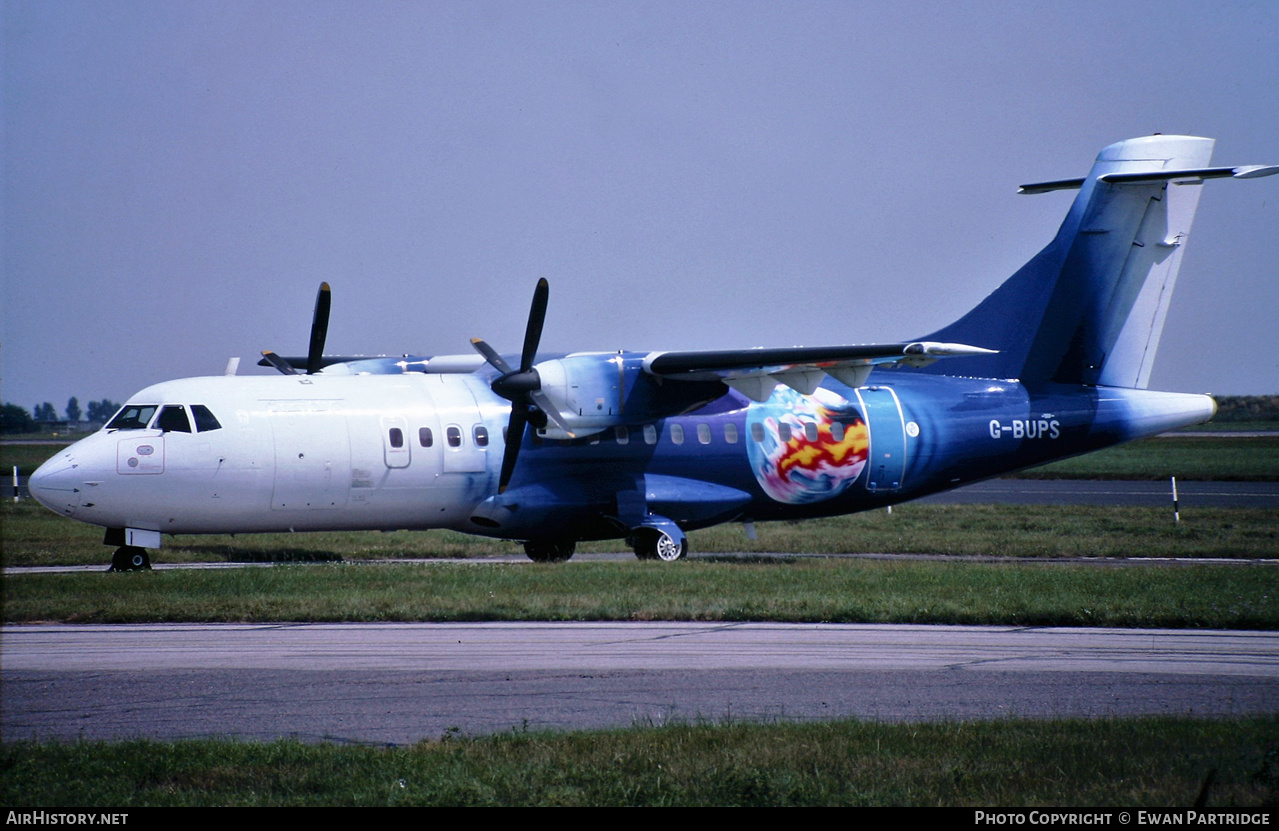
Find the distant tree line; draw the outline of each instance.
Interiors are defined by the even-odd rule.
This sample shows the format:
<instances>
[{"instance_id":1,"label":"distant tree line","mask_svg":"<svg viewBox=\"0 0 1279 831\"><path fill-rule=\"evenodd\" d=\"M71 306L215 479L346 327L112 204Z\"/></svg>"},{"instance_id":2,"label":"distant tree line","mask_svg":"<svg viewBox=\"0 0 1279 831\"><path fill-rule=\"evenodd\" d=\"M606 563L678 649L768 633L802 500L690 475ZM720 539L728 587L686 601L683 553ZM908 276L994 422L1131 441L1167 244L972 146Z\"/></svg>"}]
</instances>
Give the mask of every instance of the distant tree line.
<instances>
[{"instance_id":1,"label":"distant tree line","mask_svg":"<svg viewBox=\"0 0 1279 831\"><path fill-rule=\"evenodd\" d=\"M108 399L88 402L87 410L82 410L77 398L73 396L68 401L65 410L65 419L61 418L51 402L45 402L35 405L31 412L17 404L5 403L0 409L0 433L28 433L40 431L49 425L65 422L75 424L84 421L91 423L104 423L114 415L121 405Z\"/></svg>"},{"instance_id":2,"label":"distant tree line","mask_svg":"<svg viewBox=\"0 0 1279 831\"><path fill-rule=\"evenodd\" d=\"M1224 422L1279 421L1279 395L1267 396L1215 396L1219 411L1212 421Z\"/></svg>"}]
</instances>

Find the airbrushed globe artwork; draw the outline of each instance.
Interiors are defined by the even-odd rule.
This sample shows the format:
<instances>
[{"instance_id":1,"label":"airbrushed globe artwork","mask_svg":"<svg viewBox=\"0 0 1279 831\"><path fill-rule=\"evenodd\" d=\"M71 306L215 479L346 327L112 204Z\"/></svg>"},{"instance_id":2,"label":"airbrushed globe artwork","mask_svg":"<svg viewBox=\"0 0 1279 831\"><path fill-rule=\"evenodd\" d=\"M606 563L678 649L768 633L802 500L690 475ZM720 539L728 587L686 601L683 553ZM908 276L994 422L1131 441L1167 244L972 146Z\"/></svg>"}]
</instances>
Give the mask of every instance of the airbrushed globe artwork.
<instances>
[{"instance_id":1,"label":"airbrushed globe artwork","mask_svg":"<svg viewBox=\"0 0 1279 831\"><path fill-rule=\"evenodd\" d=\"M774 500L790 504L802 504L823 501L839 495L859 478L868 460L868 429L861 414L853 403L829 390L819 389L810 395L804 395L784 385L778 385L767 402L750 404L747 415L747 433L754 438L762 431L762 441L747 441L749 463L760 486Z\"/></svg>"}]
</instances>

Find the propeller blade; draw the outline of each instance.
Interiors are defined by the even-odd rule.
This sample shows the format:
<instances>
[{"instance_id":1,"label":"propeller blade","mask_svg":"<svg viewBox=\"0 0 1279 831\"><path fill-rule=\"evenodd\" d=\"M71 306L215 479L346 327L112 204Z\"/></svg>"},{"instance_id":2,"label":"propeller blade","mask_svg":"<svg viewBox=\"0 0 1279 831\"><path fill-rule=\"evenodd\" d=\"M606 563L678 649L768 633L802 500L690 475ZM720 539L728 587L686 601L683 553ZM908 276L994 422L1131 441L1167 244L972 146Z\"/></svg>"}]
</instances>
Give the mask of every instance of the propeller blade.
<instances>
[{"instance_id":1,"label":"propeller blade","mask_svg":"<svg viewBox=\"0 0 1279 831\"><path fill-rule=\"evenodd\" d=\"M473 338L471 342L476 351L492 366L504 375L512 373L512 369L496 351L484 341L478 338Z\"/></svg>"},{"instance_id":2,"label":"propeller blade","mask_svg":"<svg viewBox=\"0 0 1279 831\"><path fill-rule=\"evenodd\" d=\"M513 474L525 431L530 421L538 428L544 427L548 419L570 437L574 436L567 426L558 410L541 390L541 378L534 365L548 307L549 283L543 278L537 282L531 306L518 370L514 370L494 349L480 338L471 339L472 346L500 375L489 384L493 392L511 402L511 409L499 481L498 494L505 492Z\"/></svg>"},{"instance_id":3,"label":"propeller blade","mask_svg":"<svg viewBox=\"0 0 1279 831\"><path fill-rule=\"evenodd\" d=\"M576 437L563 420L558 410L540 389L527 393L530 399L547 418L563 431L571 438Z\"/></svg>"},{"instance_id":4,"label":"propeller blade","mask_svg":"<svg viewBox=\"0 0 1279 831\"><path fill-rule=\"evenodd\" d=\"M297 375L296 369L290 364L271 350L265 350L261 353L264 360L283 374L290 375Z\"/></svg>"},{"instance_id":5,"label":"propeller blade","mask_svg":"<svg viewBox=\"0 0 1279 831\"><path fill-rule=\"evenodd\" d=\"M506 491L513 473L526 427L527 420L527 410L516 403L512 408L506 435L505 447L501 467L498 491L499 495Z\"/></svg>"},{"instance_id":6,"label":"propeller blade","mask_svg":"<svg viewBox=\"0 0 1279 831\"><path fill-rule=\"evenodd\" d=\"M331 291L328 282L322 282L317 294L309 345L306 374L314 374L320 370L321 366L329 321L331 305Z\"/></svg>"},{"instance_id":7,"label":"propeller blade","mask_svg":"<svg viewBox=\"0 0 1279 831\"><path fill-rule=\"evenodd\" d=\"M549 284L545 278L540 278L536 286L528 320L521 358L520 372L527 372L532 368L542 332L549 300Z\"/></svg>"}]
</instances>

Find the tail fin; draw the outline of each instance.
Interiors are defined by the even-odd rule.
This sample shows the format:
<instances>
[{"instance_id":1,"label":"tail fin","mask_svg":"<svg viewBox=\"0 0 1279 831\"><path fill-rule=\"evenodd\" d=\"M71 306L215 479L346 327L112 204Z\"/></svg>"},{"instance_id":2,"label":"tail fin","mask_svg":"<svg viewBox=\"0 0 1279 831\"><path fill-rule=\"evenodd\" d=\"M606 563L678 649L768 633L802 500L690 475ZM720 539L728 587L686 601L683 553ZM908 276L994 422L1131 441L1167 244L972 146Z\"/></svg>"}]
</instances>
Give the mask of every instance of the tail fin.
<instances>
[{"instance_id":1,"label":"tail fin","mask_svg":"<svg viewBox=\"0 0 1279 831\"><path fill-rule=\"evenodd\" d=\"M1279 172L1275 167L1207 168L1215 141L1199 137L1155 135L1116 143L1102 150L1087 178L1022 186L1023 194L1076 188L1080 191L1054 240L965 317L920 340L969 343L1000 350L997 356L952 359L924 369L933 373L1145 389L1148 380L1203 180L1226 176L1247 178Z\"/></svg>"}]
</instances>

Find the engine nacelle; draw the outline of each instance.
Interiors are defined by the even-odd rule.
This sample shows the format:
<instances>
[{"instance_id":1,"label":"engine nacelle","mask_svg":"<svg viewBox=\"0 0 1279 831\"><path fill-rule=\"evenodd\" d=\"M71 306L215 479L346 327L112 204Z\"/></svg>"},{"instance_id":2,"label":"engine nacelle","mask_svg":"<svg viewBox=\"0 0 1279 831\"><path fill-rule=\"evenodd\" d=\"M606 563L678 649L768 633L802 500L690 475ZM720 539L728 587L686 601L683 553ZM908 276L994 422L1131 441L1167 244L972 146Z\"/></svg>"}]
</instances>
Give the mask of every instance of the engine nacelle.
<instances>
[{"instance_id":1,"label":"engine nacelle","mask_svg":"<svg viewBox=\"0 0 1279 831\"><path fill-rule=\"evenodd\" d=\"M574 353L565 357L541 362L535 367L541 380L541 390L557 407L563 420L578 437L591 435L621 425L641 425L696 409L725 394L728 387L717 381L663 381L644 371L642 364L647 353L616 352L612 353ZM551 422L538 434L553 439L569 438Z\"/></svg>"}]
</instances>

